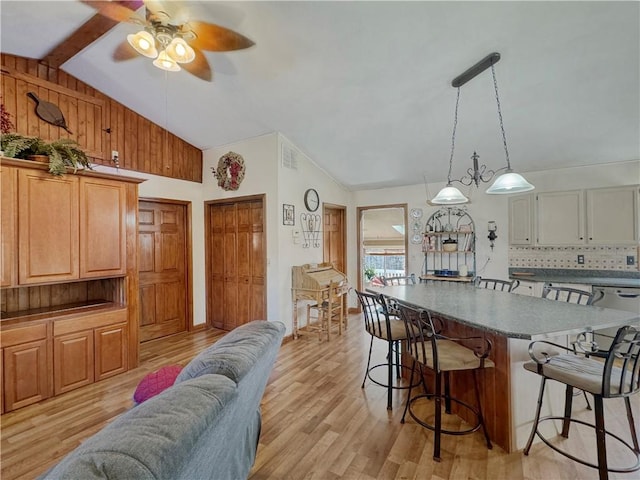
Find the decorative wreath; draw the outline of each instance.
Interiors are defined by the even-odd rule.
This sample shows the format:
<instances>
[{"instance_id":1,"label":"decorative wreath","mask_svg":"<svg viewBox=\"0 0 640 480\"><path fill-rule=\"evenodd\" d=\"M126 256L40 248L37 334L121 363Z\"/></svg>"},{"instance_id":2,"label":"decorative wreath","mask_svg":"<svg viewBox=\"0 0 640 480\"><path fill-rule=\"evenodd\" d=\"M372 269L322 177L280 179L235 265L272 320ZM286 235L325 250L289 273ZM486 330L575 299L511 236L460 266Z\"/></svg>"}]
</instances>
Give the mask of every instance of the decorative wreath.
<instances>
[{"instance_id":1,"label":"decorative wreath","mask_svg":"<svg viewBox=\"0 0 640 480\"><path fill-rule=\"evenodd\" d=\"M237 190L244 178L245 172L245 166L243 157L236 153L231 151L219 158L217 167L211 167L213 174L217 180L217 184L224 190L228 191L233 190Z\"/></svg>"}]
</instances>

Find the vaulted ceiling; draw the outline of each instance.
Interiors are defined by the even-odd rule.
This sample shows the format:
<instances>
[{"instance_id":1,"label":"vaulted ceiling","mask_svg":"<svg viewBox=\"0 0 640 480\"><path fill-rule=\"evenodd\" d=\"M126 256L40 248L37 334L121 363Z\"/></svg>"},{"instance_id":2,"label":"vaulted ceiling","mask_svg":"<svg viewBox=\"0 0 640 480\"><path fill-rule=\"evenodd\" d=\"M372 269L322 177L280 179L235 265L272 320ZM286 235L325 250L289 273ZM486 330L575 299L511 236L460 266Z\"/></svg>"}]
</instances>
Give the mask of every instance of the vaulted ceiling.
<instances>
[{"instance_id":1,"label":"vaulted ceiling","mask_svg":"<svg viewBox=\"0 0 640 480\"><path fill-rule=\"evenodd\" d=\"M446 180L456 94L450 80L493 51L501 53L501 60L495 66L511 161L515 170L522 172L640 159L640 2L586 2L383 1L228 2L186 1L181 15L231 28L256 42L251 48L227 53L204 53L215 73L211 83L184 72L166 73L152 66L150 60L141 56L118 63L111 56L126 35L140 29L133 24L97 25L88 30L106 33L61 65L62 69L131 108L203 150L278 130L349 190ZM0 1L0 51L40 59L52 53L97 12L94 8L77 1ZM471 164L470 157L475 150L490 169L503 167L505 162L490 70L484 72L461 88L453 177L460 177ZM176 11L176 2L164 2L166 10Z\"/></svg>"}]
</instances>

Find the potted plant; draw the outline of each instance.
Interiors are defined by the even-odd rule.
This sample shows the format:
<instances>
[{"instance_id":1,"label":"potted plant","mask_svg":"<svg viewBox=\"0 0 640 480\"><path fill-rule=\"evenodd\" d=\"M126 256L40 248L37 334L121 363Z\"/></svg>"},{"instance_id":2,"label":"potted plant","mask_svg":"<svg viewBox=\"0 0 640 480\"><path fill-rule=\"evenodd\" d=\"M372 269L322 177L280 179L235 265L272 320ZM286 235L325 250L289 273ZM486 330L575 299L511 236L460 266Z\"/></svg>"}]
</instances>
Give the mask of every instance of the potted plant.
<instances>
[{"instance_id":1,"label":"potted plant","mask_svg":"<svg viewBox=\"0 0 640 480\"><path fill-rule=\"evenodd\" d=\"M367 281L371 281L371 280L375 275L375 270L371 267L366 267L364 270L364 275Z\"/></svg>"},{"instance_id":2,"label":"potted plant","mask_svg":"<svg viewBox=\"0 0 640 480\"><path fill-rule=\"evenodd\" d=\"M68 138L63 138L50 142L46 142L38 137L30 137L12 133L4 133L0 139L0 147L6 157L24 159L28 159L33 156L43 155L48 157L49 171L52 175L62 175L66 173L66 168L70 167L74 169L74 173L80 168L92 169L91 164L85 152L80 149L77 142Z\"/></svg>"}]
</instances>

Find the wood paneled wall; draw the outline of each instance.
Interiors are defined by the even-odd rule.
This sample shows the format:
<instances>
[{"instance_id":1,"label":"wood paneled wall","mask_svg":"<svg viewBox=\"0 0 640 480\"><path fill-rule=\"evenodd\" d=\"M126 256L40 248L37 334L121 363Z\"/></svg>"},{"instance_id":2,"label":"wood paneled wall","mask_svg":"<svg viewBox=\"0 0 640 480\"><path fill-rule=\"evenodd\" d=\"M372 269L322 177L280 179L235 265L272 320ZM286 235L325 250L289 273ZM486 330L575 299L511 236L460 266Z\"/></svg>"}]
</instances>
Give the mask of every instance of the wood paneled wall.
<instances>
[{"instance_id":1,"label":"wood paneled wall","mask_svg":"<svg viewBox=\"0 0 640 480\"><path fill-rule=\"evenodd\" d=\"M111 160L111 150L118 150L120 168L202 183L202 151L193 146L133 111L59 69L49 67L34 60L2 53L1 57L2 69L1 96L6 109L10 114L16 132L24 135L39 136L49 141L64 137L70 137L77 141L92 159L93 163L114 166ZM46 123L35 115L35 103L27 96L27 92L34 92L41 100L48 101L60 107L72 134L59 127Z\"/></svg>"}]
</instances>

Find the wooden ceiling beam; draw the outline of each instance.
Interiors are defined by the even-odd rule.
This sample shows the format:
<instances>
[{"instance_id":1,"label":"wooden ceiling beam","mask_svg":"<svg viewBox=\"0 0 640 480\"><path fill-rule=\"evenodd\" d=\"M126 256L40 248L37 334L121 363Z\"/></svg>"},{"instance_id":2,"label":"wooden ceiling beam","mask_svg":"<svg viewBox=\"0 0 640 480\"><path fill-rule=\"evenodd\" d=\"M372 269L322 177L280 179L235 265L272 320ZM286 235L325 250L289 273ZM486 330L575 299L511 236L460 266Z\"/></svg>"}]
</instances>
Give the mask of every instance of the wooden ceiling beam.
<instances>
[{"instance_id":1,"label":"wooden ceiling beam","mask_svg":"<svg viewBox=\"0 0 640 480\"><path fill-rule=\"evenodd\" d=\"M68 37L50 51L40 62L51 67L57 68L110 30L119 23L98 13L97 13L82 25ZM114 2L132 10L137 10L143 3L139 0L123 1Z\"/></svg>"}]
</instances>

